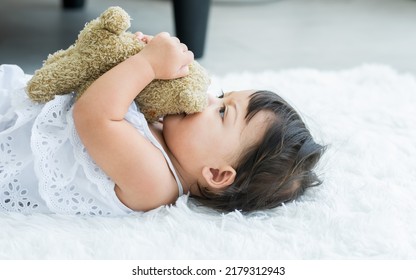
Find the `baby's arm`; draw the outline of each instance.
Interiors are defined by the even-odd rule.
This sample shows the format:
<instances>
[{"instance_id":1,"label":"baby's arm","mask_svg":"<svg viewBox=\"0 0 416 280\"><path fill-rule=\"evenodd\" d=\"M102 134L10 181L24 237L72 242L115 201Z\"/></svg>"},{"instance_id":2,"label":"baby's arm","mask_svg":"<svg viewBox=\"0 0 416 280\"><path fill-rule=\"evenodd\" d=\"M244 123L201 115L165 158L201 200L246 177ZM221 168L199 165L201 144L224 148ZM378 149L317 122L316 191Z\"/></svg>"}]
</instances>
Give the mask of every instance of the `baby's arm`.
<instances>
[{"instance_id":1,"label":"baby's arm","mask_svg":"<svg viewBox=\"0 0 416 280\"><path fill-rule=\"evenodd\" d=\"M164 160L151 144L123 118L137 94L154 79L170 79L185 76L188 72L188 65L193 61L193 55L177 38L171 37L166 33L161 33L153 38L142 51L109 70L92 84L74 105L73 117L77 131L83 143L94 160L115 182L118 187L118 194L122 193L126 197L134 197L127 205L136 210L148 210L167 203L172 203L173 194L178 191L173 188L167 190L162 187L170 184L172 176L157 176L157 172Z\"/></svg>"},{"instance_id":2,"label":"baby's arm","mask_svg":"<svg viewBox=\"0 0 416 280\"><path fill-rule=\"evenodd\" d=\"M76 111L79 110L85 106L87 111L95 118L98 114L105 118L113 120L122 120L131 103L141 90L154 79L174 79L188 74L188 65L192 62L193 58L192 52L188 51L185 45L180 43L178 39L174 37L170 37L168 33L161 33L149 42L142 51L126 60L104 74L92 84L82 96L82 102L77 102Z\"/></svg>"}]
</instances>

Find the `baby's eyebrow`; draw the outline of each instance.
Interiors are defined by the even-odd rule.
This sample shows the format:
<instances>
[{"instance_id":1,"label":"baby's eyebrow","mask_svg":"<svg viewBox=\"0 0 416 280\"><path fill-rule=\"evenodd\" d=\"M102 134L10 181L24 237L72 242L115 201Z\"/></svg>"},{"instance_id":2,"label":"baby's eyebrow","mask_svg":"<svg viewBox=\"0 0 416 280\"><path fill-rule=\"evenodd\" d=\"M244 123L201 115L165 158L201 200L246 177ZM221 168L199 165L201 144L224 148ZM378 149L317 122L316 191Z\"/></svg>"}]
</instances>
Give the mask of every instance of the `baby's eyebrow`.
<instances>
[{"instance_id":1,"label":"baby's eyebrow","mask_svg":"<svg viewBox=\"0 0 416 280\"><path fill-rule=\"evenodd\" d=\"M239 108L238 103L237 105L235 101L232 101L230 105L233 107L234 107L235 112L234 125L236 124L238 119L239 113Z\"/></svg>"}]
</instances>

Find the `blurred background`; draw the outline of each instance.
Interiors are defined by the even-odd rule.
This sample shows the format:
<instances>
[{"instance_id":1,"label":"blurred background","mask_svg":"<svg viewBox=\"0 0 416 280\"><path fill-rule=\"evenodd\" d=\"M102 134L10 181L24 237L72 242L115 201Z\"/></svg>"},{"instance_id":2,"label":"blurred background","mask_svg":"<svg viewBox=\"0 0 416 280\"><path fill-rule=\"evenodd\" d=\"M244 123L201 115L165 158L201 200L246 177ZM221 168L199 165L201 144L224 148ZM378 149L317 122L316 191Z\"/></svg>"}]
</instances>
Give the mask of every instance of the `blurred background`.
<instances>
[{"instance_id":1,"label":"blurred background","mask_svg":"<svg viewBox=\"0 0 416 280\"><path fill-rule=\"evenodd\" d=\"M409 72L416 75L416 0L210 0L206 36L202 57L197 60L213 74L220 75L230 72L276 70L305 67L323 70L336 70L354 67L366 63L375 63L389 65L402 72ZM61 0L0 0L0 64L18 64L27 74L33 74L34 70L41 67L48 54L60 49L64 49L73 43L86 22L95 18L109 6L118 5L125 9L133 19L131 31L141 31L147 34L155 34L165 30L175 35L175 24L172 0L86 0L82 9L63 9Z\"/></svg>"}]
</instances>

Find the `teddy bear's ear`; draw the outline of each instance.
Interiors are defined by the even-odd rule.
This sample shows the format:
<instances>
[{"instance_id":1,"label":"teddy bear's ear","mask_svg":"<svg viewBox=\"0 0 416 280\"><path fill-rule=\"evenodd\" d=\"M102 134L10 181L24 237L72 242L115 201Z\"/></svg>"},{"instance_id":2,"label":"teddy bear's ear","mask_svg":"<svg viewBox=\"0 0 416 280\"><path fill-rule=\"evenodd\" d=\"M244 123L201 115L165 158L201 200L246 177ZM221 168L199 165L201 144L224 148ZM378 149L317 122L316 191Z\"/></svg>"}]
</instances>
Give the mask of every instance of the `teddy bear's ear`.
<instances>
[{"instance_id":1,"label":"teddy bear's ear","mask_svg":"<svg viewBox=\"0 0 416 280\"><path fill-rule=\"evenodd\" d=\"M103 28L109 31L118 35L127 30L130 26L130 17L127 12L122 9L121 7L115 6L116 7L111 7L109 8L100 15L100 21L102 28Z\"/></svg>"}]
</instances>

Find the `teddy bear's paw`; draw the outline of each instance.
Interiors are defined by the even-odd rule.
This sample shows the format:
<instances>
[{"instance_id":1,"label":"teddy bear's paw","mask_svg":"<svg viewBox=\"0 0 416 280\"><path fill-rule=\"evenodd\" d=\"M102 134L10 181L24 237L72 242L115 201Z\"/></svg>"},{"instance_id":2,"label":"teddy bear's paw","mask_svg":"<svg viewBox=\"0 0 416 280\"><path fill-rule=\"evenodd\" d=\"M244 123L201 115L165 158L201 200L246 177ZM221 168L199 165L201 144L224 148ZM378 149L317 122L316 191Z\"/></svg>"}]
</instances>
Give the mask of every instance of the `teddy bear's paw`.
<instances>
[{"instance_id":1,"label":"teddy bear's paw","mask_svg":"<svg viewBox=\"0 0 416 280\"><path fill-rule=\"evenodd\" d=\"M154 122L158 120L160 120L158 119L164 115L159 112L156 111L158 110L150 109L145 109L143 113L145 117L148 122Z\"/></svg>"},{"instance_id":2,"label":"teddy bear's paw","mask_svg":"<svg viewBox=\"0 0 416 280\"><path fill-rule=\"evenodd\" d=\"M181 108L181 111L187 114L191 114L199 112L202 112L208 105L208 100L207 89L205 88L195 88L197 89L189 90L185 90L179 94L179 104L178 106Z\"/></svg>"},{"instance_id":3,"label":"teddy bear's paw","mask_svg":"<svg viewBox=\"0 0 416 280\"><path fill-rule=\"evenodd\" d=\"M122 9L121 7L115 6L109 8L101 14L100 19L102 27L103 28L108 30L109 31L118 35L127 30L130 26L130 17L127 12Z\"/></svg>"}]
</instances>

